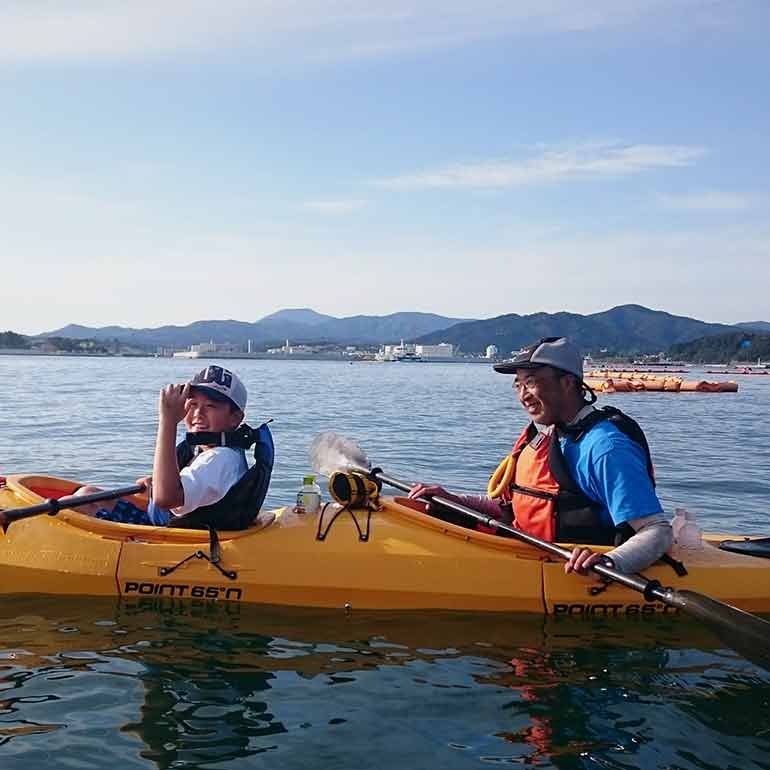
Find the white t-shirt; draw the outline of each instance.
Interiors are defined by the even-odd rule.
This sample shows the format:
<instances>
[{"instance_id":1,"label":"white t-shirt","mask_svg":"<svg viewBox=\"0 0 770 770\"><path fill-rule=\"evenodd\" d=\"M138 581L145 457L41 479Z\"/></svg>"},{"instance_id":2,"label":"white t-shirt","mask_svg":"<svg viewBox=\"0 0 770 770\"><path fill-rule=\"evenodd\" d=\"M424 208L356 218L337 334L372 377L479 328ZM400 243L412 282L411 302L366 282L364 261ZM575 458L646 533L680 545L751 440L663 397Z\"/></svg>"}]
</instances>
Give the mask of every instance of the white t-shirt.
<instances>
[{"instance_id":1,"label":"white t-shirt","mask_svg":"<svg viewBox=\"0 0 770 770\"><path fill-rule=\"evenodd\" d=\"M214 447L200 452L189 464L180 471L180 480L183 488L184 500L183 505L171 509L172 516L180 517L201 507L213 504L222 499L233 485L246 473L248 466L244 451L225 447Z\"/></svg>"}]
</instances>

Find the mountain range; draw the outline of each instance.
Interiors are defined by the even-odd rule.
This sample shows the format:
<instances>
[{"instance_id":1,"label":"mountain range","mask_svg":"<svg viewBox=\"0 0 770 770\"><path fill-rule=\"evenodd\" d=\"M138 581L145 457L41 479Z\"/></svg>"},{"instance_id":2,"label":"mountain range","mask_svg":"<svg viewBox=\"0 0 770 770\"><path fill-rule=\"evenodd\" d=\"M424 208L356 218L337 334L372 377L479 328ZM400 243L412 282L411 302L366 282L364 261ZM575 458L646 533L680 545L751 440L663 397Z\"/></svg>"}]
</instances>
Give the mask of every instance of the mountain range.
<instances>
[{"instance_id":1,"label":"mountain range","mask_svg":"<svg viewBox=\"0 0 770 770\"><path fill-rule=\"evenodd\" d=\"M186 326L167 326L151 329L140 329L112 326L97 328L69 325L39 337L61 336L78 339L117 340L129 344L145 346L183 347L208 341L246 345L249 339L255 348L278 344L288 339L294 343L379 344L395 343L401 340L426 344L448 342L465 353L481 353L493 343L504 356L537 339L547 336L570 336L586 352L608 351L627 353L658 352L668 350L671 345L742 329L767 333L770 329L770 322L755 321L732 325L706 322L685 316L679 316L629 303L589 315L564 312L522 315L510 314L482 320L459 319L428 313L402 312L384 316L355 316L340 318L322 314L308 308L280 310L253 323L233 320L198 321Z\"/></svg>"},{"instance_id":2,"label":"mountain range","mask_svg":"<svg viewBox=\"0 0 770 770\"><path fill-rule=\"evenodd\" d=\"M567 336L576 341L584 352L597 352L601 350L629 353L657 352L667 350L672 344L689 341L701 337L735 331L735 326L708 322L651 309L638 305L630 304L615 307L606 311L585 315L563 312L553 314L541 313L526 315L508 314L485 320L459 323L449 329L426 334L419 341L425 343L450 342L467 352L481 352L487 345L494 344L502 354L519 349L537 339L549 336Z\"/></svg>"},{"instance_id":3,"label":"mountain range","mask_svg":"<svg viewBox=\"0 0 770 770\"><path fill-rule=\"evenodd\" d=\"M314 343L381 344L397 342L401 339L411 340L425 334L452 326L462 320L429 313L401 312L383 316L366 316L362 315L340 318L322 314L307 308L281 310L252 323L233 320L217 320L197 321L186 326L164 326L156 328L134 328L115 326L94 328L71 324L38 337L65 337L77 339L116 340L128 344L143 346L185 347L203 342L230 343L245 346L250 340L255 347L282 343L287 339L296 343Z\"/></svg>"},{"instance_id":4,"label":"mountain range","mask_svg":"<svg viewBox=\"0 0 770 770\"><path fill-rule=\"evenodd\" d=\"M764 333L770 333L770 322L760 321L754 321L741 323L736 324L737 327L753 331Z\"/></svg>"}]
</instances>

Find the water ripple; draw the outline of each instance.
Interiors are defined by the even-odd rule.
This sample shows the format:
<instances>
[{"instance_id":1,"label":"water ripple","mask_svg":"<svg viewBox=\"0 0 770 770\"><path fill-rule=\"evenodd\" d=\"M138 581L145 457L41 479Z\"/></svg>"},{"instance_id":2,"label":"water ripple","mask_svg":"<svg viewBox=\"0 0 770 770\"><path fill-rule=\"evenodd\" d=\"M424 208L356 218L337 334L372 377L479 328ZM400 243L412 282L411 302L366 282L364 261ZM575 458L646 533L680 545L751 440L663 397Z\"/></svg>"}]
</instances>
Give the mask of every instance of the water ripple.
<instances>
[{"instance_id":1,"label":"water ripple","mask_svg":"<svg viewBox=\"0 0 770 770\"><path fill-rule=\"evenodd\" d=\"M135 603L5 596L0 617L0 760L3 770L45 766L61 768L309 768L475 767L514 764L550 768L766 768L770 745L770 676L721 646L716 637L683 619L655 618L633 621L522 618L440 613L353 613L207 605ZM289 502L307 468L307 446L317 431L332 429L358 439L372 460L397 477L440 481L456 490L483 491L486 479L526 421L512 401L510 383L483 366L238 361L235 365L249 388L251 422L273 415L278 458L268 504ZM0 374L7 386L0 404L2 472L40 472L118 486L146 473L151 465L157 391L165 382L186 379L195 367L189 361L0 357ZM647 429L657 467L660 496L668 509L683 504L695 509L704 525L722 531L767 531L770 502L769 383L746 380L738 394L700 395L644 394L606 398L635 416Z\"/></svg>"}]
</instances>

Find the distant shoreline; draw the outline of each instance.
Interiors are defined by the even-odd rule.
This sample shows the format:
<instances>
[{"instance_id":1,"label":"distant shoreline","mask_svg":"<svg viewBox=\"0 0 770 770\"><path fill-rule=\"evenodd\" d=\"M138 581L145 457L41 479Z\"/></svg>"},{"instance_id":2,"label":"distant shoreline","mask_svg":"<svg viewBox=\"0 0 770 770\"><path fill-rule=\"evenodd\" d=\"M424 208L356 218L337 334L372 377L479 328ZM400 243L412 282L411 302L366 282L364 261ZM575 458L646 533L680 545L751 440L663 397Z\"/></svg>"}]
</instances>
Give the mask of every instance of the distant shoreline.
<instances>
[{"instance_id":1,"label":"distant shoreline","mask_svg":"<svg viewBox=\"0 0 770 770\"><path fill-rule=\"evenodd\" d=\"M158 358L152 353L94 353L76 352L72 350L20 350L16 348L0 348L0 356L25 356L55 358Z\"/></svg>"},{"instance_id":2,"label":"distant shoreline","mask_svg":"<svg viewBox=\"0 0 770 770\"><path fill-rule=\"evenodd\" d=\"M406 362L392 361L379 361L372 359L362 359L345 356L340 353L291 354L249 353L216 353L182 357L160 356L150 353L134 353L126 354L77 352L73 351L46 351L5 348L0 348L0 356L58 357L103 358L157 358L163 360L195 361L200 360L223 360L227 359L244 360L316 361L335 361L352 363L413 365L437 363L482 364L490 365L495 362L489 359L479 358L444 357L426 358L419 361Z\"/></svg>"},{"instance_id":3,"label":"distant shoreline","mask_svg":"<svg viewBox=\"0 0 770 770\"><path fill-rule=\"evenodd\" d=\"M154 358L154 354L147 353L143 354L136 353L126 354L100 353L95 353L68 351L46 351L8 348L0 348L0 355L5 356L17 355L21 356L40 357L74 357L97 358Z\"/></svg>"}]
</instances>

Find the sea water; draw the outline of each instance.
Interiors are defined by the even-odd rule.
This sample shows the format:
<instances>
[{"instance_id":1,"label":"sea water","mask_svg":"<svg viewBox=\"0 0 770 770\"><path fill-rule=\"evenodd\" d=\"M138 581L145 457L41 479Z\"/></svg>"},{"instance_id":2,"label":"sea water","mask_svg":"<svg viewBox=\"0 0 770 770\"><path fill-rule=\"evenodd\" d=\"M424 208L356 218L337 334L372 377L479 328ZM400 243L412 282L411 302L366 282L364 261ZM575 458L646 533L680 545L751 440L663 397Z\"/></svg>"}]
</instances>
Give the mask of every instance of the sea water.
<instances>
[{"instance_id":1,"label":"sea water","mask_svg":"<svg viewBox=\"0 0 770 770\"><path fill-rule=\"evenodd\" d=\"M371 613L248 606L19 596L0 597L0 768L129 768L467 768L509 764L562 768L767 768L770 739L770 675L724 647L710 632L681 618L643 618L635 622L433 612ZM271 416L277 463L266 506L289 504L308 468L307 447L318 432L331 429L356 439L374 463L396 478L439 482L456 491L478 492L527 419L510 390L510 379L477 364L389 364L231 360L249 390L248 421L254 426ZM159 387L188 379L198 363L165 359L23 357L0 357L0 473L38 472L111 486L127 484L150 471ZM620 394L600 399L626 410L646 428L656 466L659 494L668 512L680 505L694 510L703 529L770 534L770 449L768 445L770 377L744 377L737 394Z\"/></svg>"}]
</instances>

